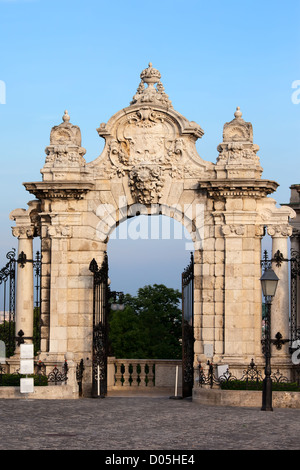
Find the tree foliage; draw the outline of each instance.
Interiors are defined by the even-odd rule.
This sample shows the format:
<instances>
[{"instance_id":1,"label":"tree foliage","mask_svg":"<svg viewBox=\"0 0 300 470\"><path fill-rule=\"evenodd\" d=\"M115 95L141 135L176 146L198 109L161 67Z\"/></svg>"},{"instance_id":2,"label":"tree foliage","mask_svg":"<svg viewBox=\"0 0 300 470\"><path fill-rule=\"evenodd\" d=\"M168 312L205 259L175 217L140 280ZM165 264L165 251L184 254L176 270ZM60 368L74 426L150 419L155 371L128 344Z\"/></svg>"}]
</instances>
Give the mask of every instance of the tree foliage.
<instances>
[{"instance_id":1,"label":"tree foliage","mask_svg":"<svg viewBox=\"0 0 300 470\"><path fill-rule=\"evenodd\" d=\"M110 318L110 328L109 337L112 350L112 354L118 358L139 359L181 359L181 345L180 341L182 333L182 326L181 311L179 304L181 297L181 293L177 290L161 285L154 284L153 287L149 285L139 289L137 296L125 295L124 302L125 307L123 311L111 311Z\"/></svg>"}]
</instances>

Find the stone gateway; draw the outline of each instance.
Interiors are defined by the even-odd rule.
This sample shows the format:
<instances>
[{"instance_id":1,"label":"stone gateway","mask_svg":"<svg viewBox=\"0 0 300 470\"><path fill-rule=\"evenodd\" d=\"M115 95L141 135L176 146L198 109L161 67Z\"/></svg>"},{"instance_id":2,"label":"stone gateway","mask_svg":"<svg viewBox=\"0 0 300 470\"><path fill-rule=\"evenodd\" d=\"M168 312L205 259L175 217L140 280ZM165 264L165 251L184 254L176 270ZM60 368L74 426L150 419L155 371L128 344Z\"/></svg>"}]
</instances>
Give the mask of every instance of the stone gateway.
<instances>
[{"instance_id":1,"label":"stone gateway","mask_svg":"<svg viewBox=\"0 0 300 470\"><path fill-rule=\"evenodd\" d=\"M274 199L268 196L276 191L277 183L263 178L257 144L253 142L253 124L244 120L240 108L236 108L231 120L223 126L223 141L218 144L216 163L203 160L196 151L196 142L204 133L200 125L187 119L174 109L161 81L161 73L150 64L140 75L140 84L129 106L113 115L107 123L101 123L96 132L106 141L101 155L87 164L85 158L86 151L81 145L81 132L78 126L71 123L68 111L63 114L62 123L52 128L44 165L41 170L42 181L24 183L26 190L35 196L26 209L14 209L9 216L15 223L12 234L18 238L18 254L24 252L28 260L32 260L33 237L41 237L41 350L38 358L47 365L65 361L66 354L75 364L84 358L84 389L87 394L92 382L93 302L93 276L88 266L94 258L100 267L105 256L110 235L117 225L131 216L142 214L162 214L180 221L188 231L194 243L194 367L196 372L198 363L207 364L206 351L210 350L210 360L217 365L227 364L234 371L242 370L254 357L255 363L263 367L264 359L262 348L261 240L266 232L271 236L273 254L280 250L284 258L288 257L288 239L292 232L290 221L296 214L288 205L278 208ZM18 265L17 310L17 331L23 330L25 337L32 337L33 303L32 262ZM288 267L284 263L279 267L274 266L280 282L272 308L272 321L285 339L289 337ZM274 366L288 370L291 362L287 343L272 358Z\"/></svg>"}]
</instances>

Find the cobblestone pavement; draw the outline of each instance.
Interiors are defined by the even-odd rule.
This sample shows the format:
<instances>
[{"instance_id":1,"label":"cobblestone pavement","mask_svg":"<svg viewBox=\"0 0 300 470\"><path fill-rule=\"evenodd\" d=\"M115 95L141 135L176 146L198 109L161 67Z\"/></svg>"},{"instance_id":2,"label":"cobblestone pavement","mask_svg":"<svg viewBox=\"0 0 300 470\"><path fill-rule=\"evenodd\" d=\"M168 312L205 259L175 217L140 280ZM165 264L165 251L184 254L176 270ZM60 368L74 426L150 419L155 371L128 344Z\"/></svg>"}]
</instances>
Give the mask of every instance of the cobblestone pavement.
<instances>
[{"instance_id":1,"label":"cobblestone pavement","mask_svg":"<svg viewBox=\"0 0 300 470\"><path fill-rule=\"evenodd\" d=\"M172 400L167 397L109 397L102 399L58 400L0 400L1 413L0 450L128 450L192 450L295 450L300 448L300 410L288 409L276 409L272 412L264 412L257 408L217 407L200 405L189 400Z\"/></svg>"}]
</instances>

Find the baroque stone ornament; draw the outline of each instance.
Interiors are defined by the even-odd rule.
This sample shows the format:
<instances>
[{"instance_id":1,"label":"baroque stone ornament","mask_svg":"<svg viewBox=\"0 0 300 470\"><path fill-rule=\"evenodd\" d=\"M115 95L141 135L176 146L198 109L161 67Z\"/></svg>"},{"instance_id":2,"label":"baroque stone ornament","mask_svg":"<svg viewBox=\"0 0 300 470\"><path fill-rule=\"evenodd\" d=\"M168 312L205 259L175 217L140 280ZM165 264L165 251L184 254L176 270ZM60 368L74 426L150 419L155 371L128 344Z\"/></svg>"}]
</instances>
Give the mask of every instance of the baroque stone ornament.
<instances>
[{"instance_id":1,"label":"baroque stone ornament","mask_svg":"<svg viewBox=\"0 0 300 470\"><path fill-rule=\"evenodd\" d=\"M240 236L244 235L245 231L245 226L243 225L234 225L230 224L232 225L223 225L222 227L222 231L225 236L234 235Z\"/></svg>"},{"instance_id":2,"label":"baroque stone ornament","mask_svg":"<svg viewBox=\"0 0 300 470\"><path fill-rule=\"evenodd\" d=\"M131 105L139 103L150 103L157 104L168 107L172 107L172 104L164 90L164 88L160 80L161 76L160 72L156 69L152 67L152 63L150 62L147 69L143 70L140 75L141 81L138 88L136 93L133 98ZM144 87L146 83L147 87ZM157 84L156 87L153 85Z\"/></svg>"},{"instance_id":3,"label":"baroque stone ornament","mask_svg":"<svg viewBox=\"0 0 300 470\"><path fill-rule=\"evenodd\" d=\"M253 144L253 130L251 122L245 122L242 118L242 113L238 106L234 114L235 118L230 122L225 124L223 130L223 142L218 147L219 154L216 167L218 174L222 175L221 170L224 176L236 178L248 178L260 177L262 170L260 166L260 160L257 154L260 146Z\"/></svg>"},{"instance_id":4,"label":"baroque stone ornament","mask_svg":"<svg viewBox=\"0 0 300 470\"><path fill-rule=\"evenodd\" d=\"M72 234L71 227L65 226L53 226L53 225L48 227L48 235L53 238L53 237L58 238L66 238L71 237L71 232Z\"/></svg>"},{"instance_id":5,"label":"baroque stone ornament","mask_svg":"<svg viewBox=\"0 0 300 470\"><path fill-rule=\"evenodd\" d=\"M131 188L132 194L136 201L142 204L158 203L162 195L162 191L164 180L162 176L160 167L157 165L140 165L132 169L129 175L129 184Z\"/></svg>"},{"instance_id":6,"label":"baroque stone ornament","mask_svg":"<svg viewBox=\"0 0 300 470\"><path fill-rule=\"evenodd\" d=\"M87 166L93 171L95 179L104 179L109 180L126 179L134 200L138 202L149 203L160 200L164 193L163 188L171 179L182 180L186 178L195 179L211 178L213 174L213 163L202 160L197 153L195 142L205 134L197 123L189 121L173 109L160 81L161 73L150 64L147 69L143 70L140 76L142 80L137 93L129 106L113 116L107 124L102 123L97 130L100 136L106 139L106 144L103 152L98 159Z\"/></svg>"},{"instance_id":7,"label":"baroque stone ornament","mask_svg":"<svg viewBox=\"0 0 300 470\"><path fill-rule=\"evenodd\" d=\"M85 160L83 157L86 151L81 145L81 133L79 127L70 123L70 117L66 109L62 118L63 122L59 125L52 128L50 135L50 145L46 147L45 151L46 155L44 170L48 168L78 168L85 165Z\"/></svg>"},{"instance_id":8,"label":"baroque stone ornament","mask_svg":"<svg viewBox=\"0 0 300 470\"><path fill-rule=\"evenodd\" d=\"M285 224L287 225L271 225L267 227L267 234L273 237L290 237L292 234L292 226Z\"/></svg>"}]
</instances>

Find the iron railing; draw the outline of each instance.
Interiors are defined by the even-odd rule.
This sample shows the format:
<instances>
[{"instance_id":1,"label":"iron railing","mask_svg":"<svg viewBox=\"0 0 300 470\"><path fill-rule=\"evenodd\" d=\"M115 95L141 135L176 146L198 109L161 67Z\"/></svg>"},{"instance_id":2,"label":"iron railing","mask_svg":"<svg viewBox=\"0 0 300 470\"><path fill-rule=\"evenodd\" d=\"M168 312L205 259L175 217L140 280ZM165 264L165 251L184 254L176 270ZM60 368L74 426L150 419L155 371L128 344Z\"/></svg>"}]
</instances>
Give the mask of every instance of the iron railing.
<instances>
[{"instance_id":1,"label":"iron railing","mask_svg":"<svg viewBox=\"0 0 300 470\"><path fill-rule=\"evenodd\" d=\"M69 371L68 365L66 360L59 369L56 365L47 375L46 371L46 367L44 363L40 361L35 363L35 369L36 385L44 385L46 381L47 385L62 385L67 383L68 379L68 369ZM18 369L11 374L8 374L8 369L7 365L0 365L0 386L4 385L3 384L3 375L9 375L18 378L22 377Z\"/></svg>"},{"instance_id":2,"label":"iron railing","mask_svg":"<svg viewBox=\"0 0 300 470\"><path fill-rule=\"evenodd\" d=\"M6 353L6 357L10 357L14 354L15 346L15 312L16 298L15 294L16 282L16 268L15 249L13 249L6 254L8 262L0 271L1 300L0 315L1 315L0 322L0 340L5 343Z\"/></svg>"},{"instance_id":3,"label":"iron railing","mask_svg":"<svg viewBox=\"0 0 300 470\"><path fill-rule=\"evenodd\" d=\"M275 263L277 267L281 266L283 262L288 262L290 266L289 267L290 277L289 281L290 285L289 289L290 303L289 312L286 312L289 316L290 329L289 338L285 338L279 337L280 333L277 333L278 336L272 341L279 350L284 342L289 342L290 346L290 350L291 354L295 350L294 343L296 342L298 349L298 342L300 339L300 327L298 318L300 313L298 310L299 308L299 298L298 300L299 292L300 268L300 253L292 248L290 259L286 259L279 250L274 254L272 259L269 259L267 250L264 251L263 259L261 261L261 265L263 271L272 267L272 263ZM263 331L263 341L264 339L264 329Z\"/></svg>"},{"instance_id":4,"label":"iron railing","mask_svg":"<svg viewBox=\"0 0 300 470\"><path fill-rule=\"evenodd\" d=\"M5 342L6 358L13 356L15 350L16 342L20 340L20 335L15 331L16 313L16 272L17 264L24 267L27 262L33 262L34 282L34 311L33 313L34 323L33 327L34 331L34 335L33 339L35 354L40 350L41 330L41 317L40 313L41 309L41 256L38 250L33 260L28 260L22 253L16 259L16 250L14 248L6 254L6 258L10 261L0 270L0 284L1 288L0 297L0 341Z\"/></svg>"},{"instance_id":5,"label":"iron railing","mask_svg":"<svg viewBox=\"0 0 300 470\"><path fill-rule=\"evenodd\" d=\"M261 390L264 376L263 370L259 370L252 359L247 368L242 371L242 375L238 377L232 374L228 368L222 375L218 376L217 371L217 366L210 362L207 363L208 367L206 373L201 363L198 366L198 386L201 387L207 386L211 388L215 386L225 388L230 383L239 383L243 389L254 389ZM277 369L276 372L271 373L271 379L274 384L296 384L300 388L300 374L298 374L298 381L297 378L290 380Z\"/></svg>"}]
</instances>

